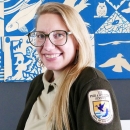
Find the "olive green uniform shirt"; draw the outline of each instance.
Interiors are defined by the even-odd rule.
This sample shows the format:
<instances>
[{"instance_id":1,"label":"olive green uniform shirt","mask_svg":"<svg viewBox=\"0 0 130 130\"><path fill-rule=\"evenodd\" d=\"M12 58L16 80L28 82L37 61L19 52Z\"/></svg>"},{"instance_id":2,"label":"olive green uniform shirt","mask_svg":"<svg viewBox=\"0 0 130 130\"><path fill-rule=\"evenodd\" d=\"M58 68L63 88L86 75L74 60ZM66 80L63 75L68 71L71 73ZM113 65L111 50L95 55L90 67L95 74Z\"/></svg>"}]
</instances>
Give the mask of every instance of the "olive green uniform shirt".
<instances>
[{"instance_id":1,"label":"olive green uniform shirt","mask_svg":"<svg viewBox=\"0 0 130 130\"><path fill-rule=\"evenodd\" d=\"M91 67L86 67L80 74L71 86L69 94L69 112L68 114L70 126L70 130L122 130L121 126L118 108L116 97L114 92L109 82L101 71ZM45 86L43 83L42 78L43 74L40 74L31 82L27 97L26 102L25 108L22 115L20 119L16 130L24 130L26 122L27 121L31 111L37 99L45 88ZM67 81L63 81L64 84Z\"/></svg>"}]
</instances>

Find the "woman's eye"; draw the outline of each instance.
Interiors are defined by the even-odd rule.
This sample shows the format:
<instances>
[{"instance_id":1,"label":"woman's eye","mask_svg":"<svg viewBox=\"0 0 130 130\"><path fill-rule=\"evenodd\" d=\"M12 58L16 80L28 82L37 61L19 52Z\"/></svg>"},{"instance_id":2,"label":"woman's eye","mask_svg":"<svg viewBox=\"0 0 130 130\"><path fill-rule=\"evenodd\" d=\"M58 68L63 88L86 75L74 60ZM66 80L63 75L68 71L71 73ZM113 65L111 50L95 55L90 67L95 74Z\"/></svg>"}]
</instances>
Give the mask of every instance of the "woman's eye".
<instances>
[{"instance_id":1,"label":"woman's eye","mask_svg":"<svg viewBox=\"0 0 130 130\"><path fill-rule=\"evenodd\" d=\"M63 35L59 33L58 35L57 33L57 37L59 37L63 36Z\"/></svg>"},{"instance_id":2,"label":"woman's eye","mask_svg":"<svg viewBox=\"0 0 130 130\"><path fill-rule=\"evenodd\" d=\"M37 38L41 38L41 39L45 38L45 35L41 34L37 34L36 36Z\"/></svg>"},{"instance_id":3,"label":"woman's eye","mask_svg":"<svg viewBox=\"0 0 130 130\"><path fill-rule=\"evenodd\" d=\"M59 33L55 34L54 33L54 38L62 38L63 36L63 34Z\"/></svg>"}]
</instances>

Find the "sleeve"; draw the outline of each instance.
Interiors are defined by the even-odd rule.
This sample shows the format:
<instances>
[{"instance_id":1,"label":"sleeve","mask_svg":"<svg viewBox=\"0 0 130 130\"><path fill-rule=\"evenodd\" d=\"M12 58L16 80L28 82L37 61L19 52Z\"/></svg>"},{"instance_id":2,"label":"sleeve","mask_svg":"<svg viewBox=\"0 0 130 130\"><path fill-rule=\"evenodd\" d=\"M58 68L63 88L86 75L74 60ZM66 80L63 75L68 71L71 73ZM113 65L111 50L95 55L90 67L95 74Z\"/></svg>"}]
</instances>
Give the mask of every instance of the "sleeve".
<instances>
[{"instance_id":1,"label":"sleeve","mask_svg":"<svg viewBox=\"0 0 130 130\"><path fill-rule=\"evenodd\" d=\"M22 114L18 123L17 128L16 130L23 130L25 126L25 124L28 118L30 112L32 108L32 106L36 100L38 95L40 94L43 88L41 77L42 77L42 74L39 75L33 79L31 83L30 84L30 85L27 95L25 106L24 110Z\"/></svg>"},{"instance_id":2,"label":"sleeve","mask_svg":"<svg viewBox=\"0 0 130 130\"><path fill-rule=\"evenodd\" d=\"M43 73L37 76L31 81L27 95L25 104L27 104L28 101L31 95L36 88L38 86L36 85L41 83L42 85L42 79L41 81Z\"/></svg>"},{"instance_id":3,"label":"sleeve","mask_svg":"<svg viewBox=\"0 0 130 130\"><path fill-rule=\"evenodd\" d=\"M106 80L99 77L96 79L95 79L88 83L84 85L84 86L79 94L79 97L78 102L76 108L76 118L77 130L121 130L120 118L119 117L118 107L115 95L113 90L109 82Z\"/></svg>"},{"instance_id":4,"label":"sleeve","mask_svg":"<svg viewBox=\"0 0 130 130\"><path fill-rule=\"evenodd\" d=\"M34 89L34 85L31 84L33 84L33 80L30 84L29 89L27 95L25 104L26 104L30 96Z\"/></svg>"}]
</instances>

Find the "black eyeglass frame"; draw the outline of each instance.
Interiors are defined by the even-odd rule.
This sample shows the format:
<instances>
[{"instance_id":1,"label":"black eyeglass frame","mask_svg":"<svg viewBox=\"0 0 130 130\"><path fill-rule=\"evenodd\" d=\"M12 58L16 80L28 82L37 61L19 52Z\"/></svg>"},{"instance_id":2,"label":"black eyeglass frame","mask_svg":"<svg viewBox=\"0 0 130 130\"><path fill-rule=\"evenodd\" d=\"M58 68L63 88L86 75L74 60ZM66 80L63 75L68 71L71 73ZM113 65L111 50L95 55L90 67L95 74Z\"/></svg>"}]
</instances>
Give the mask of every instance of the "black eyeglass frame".
<instances>
[{"instance_id":1,"label":"black eyeglass frame","mask_svg":"<svg viewBox=\"0 0 130 130\"><path fill-rule=\"evenodd\" d=\"M43 33L45 32L39 31L34 31L27 34L29 41L32 45L36 47L40 47L43 46L46 40L46 37L48 37L51 43L56 46L61 46L65 45L68 39L68 35L72 34L72 32L68 31L70 32L68 32L64 30L56 30L52 31L48 34ZM54 31L61 31L65 32L66 36L66 40L64 44L60 45L56 45L50 40L49 36L52 32L56 32ZM30 36L33 32L34 34L34 32L38 32L42 33L45 37L45 41L43 42L44 43L39 46L35 46L35 45L31 43Z\"/></svg>"}]
</instances>

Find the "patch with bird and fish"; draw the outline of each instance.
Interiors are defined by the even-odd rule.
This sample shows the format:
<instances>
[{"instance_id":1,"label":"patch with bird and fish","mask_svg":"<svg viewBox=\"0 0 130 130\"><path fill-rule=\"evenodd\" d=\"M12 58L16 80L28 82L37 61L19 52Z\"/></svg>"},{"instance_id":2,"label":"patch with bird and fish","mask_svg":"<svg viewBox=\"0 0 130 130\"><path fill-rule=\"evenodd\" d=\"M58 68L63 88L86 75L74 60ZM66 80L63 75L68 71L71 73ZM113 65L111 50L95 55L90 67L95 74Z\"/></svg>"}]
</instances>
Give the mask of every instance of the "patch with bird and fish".
<instances>
[{"instance_id":1,"label":"patch with bird and fish","mask_svg":"<svg viewBox=\"0 0 130 130\"><path fill-rule=\"evenodd\" d=\"M109 92L106 90L92 90L94 91L90 91L88 95L89 103L90 112L92 119L98 123L102 124L106 124L110 123L113 119L113 111L111 99Z\"/></svg>"}]
</instances>

